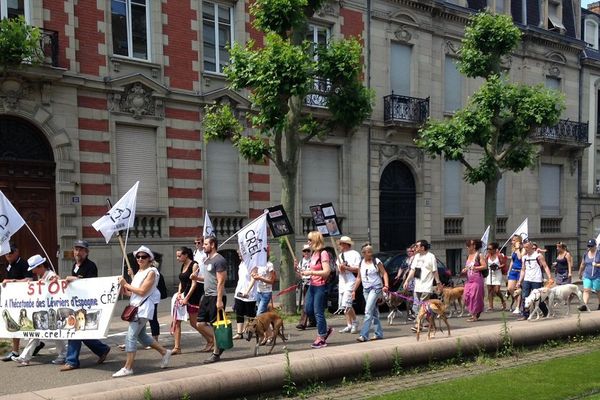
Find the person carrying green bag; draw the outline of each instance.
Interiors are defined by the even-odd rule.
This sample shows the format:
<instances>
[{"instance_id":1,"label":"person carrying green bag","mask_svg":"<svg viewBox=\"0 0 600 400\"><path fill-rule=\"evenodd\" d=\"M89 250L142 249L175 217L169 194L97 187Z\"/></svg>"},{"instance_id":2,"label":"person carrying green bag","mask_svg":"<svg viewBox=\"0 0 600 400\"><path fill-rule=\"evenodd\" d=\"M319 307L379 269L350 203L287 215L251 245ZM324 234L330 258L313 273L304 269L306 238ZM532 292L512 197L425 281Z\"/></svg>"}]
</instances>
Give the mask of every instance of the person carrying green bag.
<instances>
[{"instance_id":1,"label":"person carrying green bag","mask_svg":"<svg viewBox=\"0 0 600 400\"><path fill-rule=\"evenodd\" d=\"M215 344L218 349L224 350L233 348L233 341L232 324L230 318L229 320L223 309L219 309L217 312L217 320L212 324L213 326L215 338Z\"/></svg>"}]
</instances>

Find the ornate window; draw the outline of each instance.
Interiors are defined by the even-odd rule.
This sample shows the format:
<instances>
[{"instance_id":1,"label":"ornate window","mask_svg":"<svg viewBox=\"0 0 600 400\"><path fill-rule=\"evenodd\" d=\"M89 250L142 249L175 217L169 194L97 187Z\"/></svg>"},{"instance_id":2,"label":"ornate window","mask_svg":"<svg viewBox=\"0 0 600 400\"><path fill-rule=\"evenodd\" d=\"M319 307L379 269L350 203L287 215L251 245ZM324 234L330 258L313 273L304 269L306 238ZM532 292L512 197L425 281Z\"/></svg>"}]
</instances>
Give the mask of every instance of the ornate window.
<instances>
[{"instance_id":1,"label":"ornate window","mask_svg":"<svg viewBox=\"0 0 600 400\"><path fill-rule=\"evenodd\" d=\"M455 59L451 57L446 56L444 70L444 111L447 113L453 113L462 107L463 95L463 77L458 70Z\"/></svg>"},{"instance_id":2,"label":"ornate window","mask_svg":"<svg viewBox=\"0 0 600 400\"><path fill-rule=\"evenodd\" d=\"M19 16L24 16L25 20L30 24L30 4L29 0L0 0L0 16L2 19L7 18L15 18Z\"/></svg>"},{"instance_id":3,"label":"ornate window","mask_svg":"<svg viewBox=\"0 0 600 400\"><path fill-rule=\"evenodd\" d=\"M585 21L585 26L584 39L587 45L597 50L599 49L598 36L598 23L590 18Z\"/></svg>"},{"instance_id":4,"label":"ornate window","mask_svg":"<svg viewBox=\"0 0 600 400\"><path fill-rule=\"evenodd\" d=\"M139 59L150 60L150 3L145 0L111 0L111 7L112 35L113 54Z\"/></svg>"},{"instance_id":5,"label":"ornate window","mask_svg":"<svg viewBox=\"0 0 600 400\"><path fill-rule=\"evenodd\" d=\"M229 63L229 54L227 46L231 44L233 39L233 7L221 4L204 1L202 8L203 38L203 65L204 71L223 73L223 69Z\"/></svg>"}]
</instances>

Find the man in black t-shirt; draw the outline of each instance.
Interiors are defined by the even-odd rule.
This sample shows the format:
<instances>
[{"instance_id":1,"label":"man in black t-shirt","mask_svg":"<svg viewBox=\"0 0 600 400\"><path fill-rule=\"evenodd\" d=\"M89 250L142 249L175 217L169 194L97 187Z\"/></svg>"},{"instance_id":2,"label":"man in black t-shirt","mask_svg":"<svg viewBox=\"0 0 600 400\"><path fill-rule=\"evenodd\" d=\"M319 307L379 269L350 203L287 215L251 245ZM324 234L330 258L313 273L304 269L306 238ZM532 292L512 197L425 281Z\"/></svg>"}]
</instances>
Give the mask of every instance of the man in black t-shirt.
<instances>
[{"instance_id":1,"label":"man in black t-shirt","mask_svg":"<svg viewBox=\"0 0 600 400\"><path fill-rule=\"evenodd\" d=\"M27 270L29 266L27 261L20 257L20 253L18 248L15 244L11 244L9 253L5 255L5 257L8 263L6 270L6 276L2 283L2 287L7 284L5 283L26 281L33 278L32 272ZM13 356L18 357L19 353L20 339L16 338L12 338L12 351L5 355L2 359L2 361L10 361Z\"/></svg>"},{"instance_id":2,"label":"man in black t-shirt","mask_svg":"<svg viewBox=\"0 0 600 400\"><path fill-rule=\"evenodd\" d=\"M95 339L90 339L86 340L68 340L67 354L64 365L60 369L60 371L69 371L79 368L79 357L82 343L86 345L90 350L98 356L97 364L103 364L111 348L99 340ZM73 250L75 262L72 268L71 275L65 278L69 283L79 279L94 278L98 276L97 265L88 258L89 250L89 245L87 241L83 240L78 240L74 242Z\"/></svg>"}]
</instances>

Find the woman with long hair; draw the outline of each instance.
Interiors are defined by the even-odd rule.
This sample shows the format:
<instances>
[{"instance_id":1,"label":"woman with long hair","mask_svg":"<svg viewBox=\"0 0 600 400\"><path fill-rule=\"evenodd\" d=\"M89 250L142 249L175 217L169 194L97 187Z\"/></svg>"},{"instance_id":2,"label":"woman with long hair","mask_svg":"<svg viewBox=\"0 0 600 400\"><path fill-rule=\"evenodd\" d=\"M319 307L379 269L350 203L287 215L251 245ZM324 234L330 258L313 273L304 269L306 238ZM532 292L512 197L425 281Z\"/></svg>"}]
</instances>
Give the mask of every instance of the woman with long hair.
<instances>
[{"instance_id":1,"label":"woman with long hair","mask_svg":"<svg viewBox=\"0 0 600 400\"><path fill-rule=\"evenodd\" d=\"M314 316L317 323L317 336L311 347L317 349L322 348L327 346L327 339L332 332L332 328L327 326L325 315L327 288L327 279L330 273L330 258L329 254L324 248L324 242L322 234L317 231L311 231L308 235L308 243L313 253L311 257L309 269L301 271L301 276L310 276L310 284L306 295L305 306L305 311L309 318Z\"/></svg>"},{"instance_id":2,"label":"woman with long hair","mask_svg":"<svg viewBox=\"0 0 600 400\"><path fill-rule=\"evenodd\" d=\"M146 333L146 324L152 317L154 309L154 302L157 297L160 301L160 293L157 288L159 279L159 273L156 267L153 267L154 255L148 247L144 246L140 246L134 253L139 269L135 274L130 285L123 276L118 279L122 290L125 294L130 296L130 305L138 307L136 318L129 322L125 348L127 355L125 366L111 376L116 377L122 377L132 375L137 348L137 340L145 346L149 346L161 354L162 358L160 364L161 368L167 368L171 355L171 350L166 349Z\"/></svg>"},{"instance_id":3,"label":"woman with long hair","mask_svg":"<svg viewBox=\"0 0 600 400\"><path fill-rule=\"evenodd\" d=\"M561 285L571 283L572 274L573 260L571 253L569 252L566 244L562 242L558 242L556 245L557 249L557 257L555 262L553 265L555 268L555 281L557 285Z\"/></svg>"},{"instance_id":4,"label":"woman with long hair","mask_svg":"<svg viewBox=\"0 0 600 400\"><path fill-rule=\"evenodd\" d=\"M513 297L514 295L520 275L522 267L522 259L524 252L521 235L515 235L511 238L512 250L510 265L507 277L507 292ZM513 314L520 314L520 310L519 306L521 303L521 295L517 296L515 304L518 304L513 311Z\"/></svg>"},{"instance_id":5,"label":"woman with long hair","mask_svg":"<svg viewBox=\"0 0 600 400\"><path fill-rule=\"evenodd\" d=\"M483 244L481 240L471 239L466 242L467 251L468 253L465 268L463 268L462 273L467 275L467 281L465 284L463 298L465 305L471 316L466 322L475 322L479 320L480 315L484 308L484 280L482 271L487 269L486 261L479 251Z\"/></svg>"},{"instance_id":6,"label":"woman with long hair","mask_svg":"<svg viewBox=\"0 0 600 400\"><path fill-rule=\"evenodd\" d=\"M361 327L360 335L357 339L358 342L365 342L369 340L369 333L372 323L374 326L374 337L370 340L376 340L383 339L383 332L381 323L379 317L379 312L377 302L382 296L383 291L387 293L389 286L389 280L388 275L382 263L379 259L373 257L373 247L369 244L363 246L361 250L363 258L360 262L359 267L359 273L355 282L352 294L353 300L356 295L356 291L362 282L363 288L363 294L366 302L365 309L365 315L362 328Z\"/></svg>"},{"instance_id":7,"label":"woman with long hair","mask_svg":"<svg viewBox=\"0 0 600 400\"><path fill-rule=\"evenodd\" d=\"M502 267L506 261L506 258L498 251L499 246L497 242L492 242L487 245L486 260L488 267L488 275L485 279L485 283L488 291L488 307L487 311L493 311L494 297L500 297L503 312L506 308L506 303L505 299L502 295L500 290L503 280Z\"/></svg>"},{"instance_id":8,"label":"woman with long hair","mask_svg":"<svg viewBox=\"0 0 600 400\"><path fill-rule=\"evenodd\" d=\"M187 247L182 247L176 250L176 257L178 261L182 263L179 278L179 284L177 293L175 294L173 318L172 324L173 324L174 347L172 351L172 355L181 354L181 321L177 315L176 309L185 307L190 324L193 329L198 330L197 325L197 319L200 300L203 294L202 285L195 280L191 280L191 276L197 274L199 267L198 263L193 258L193 251Z\"/></svg>"}]
</instances>

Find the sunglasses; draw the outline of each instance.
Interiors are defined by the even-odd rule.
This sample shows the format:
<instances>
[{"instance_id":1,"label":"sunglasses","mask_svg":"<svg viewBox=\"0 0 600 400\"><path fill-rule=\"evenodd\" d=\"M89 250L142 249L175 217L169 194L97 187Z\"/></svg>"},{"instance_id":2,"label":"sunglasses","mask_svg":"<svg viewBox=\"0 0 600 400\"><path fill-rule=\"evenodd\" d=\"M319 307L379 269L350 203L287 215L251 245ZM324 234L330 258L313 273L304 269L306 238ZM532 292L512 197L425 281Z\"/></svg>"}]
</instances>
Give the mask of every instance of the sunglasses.
<instances>
[{"instance_id":1,"label":"sunglasses","mask_svg":"<svg viewBox=\"0 0 600 400\"><path fill-rule=\"evenodd\" d=\"M138 255L137 254L136 259L147 259L150 257L147 255Z\"/></svg>"},{"instance_id":2,"label":"sunglasses","mask_svg":"<svg viewBox=\"0 0 600 400\"><path fill-rule=\"evenodd\" d=\"M201 241L195 241L195 244L203 244L203 242Z\"/></svg>"}]
</instances>

